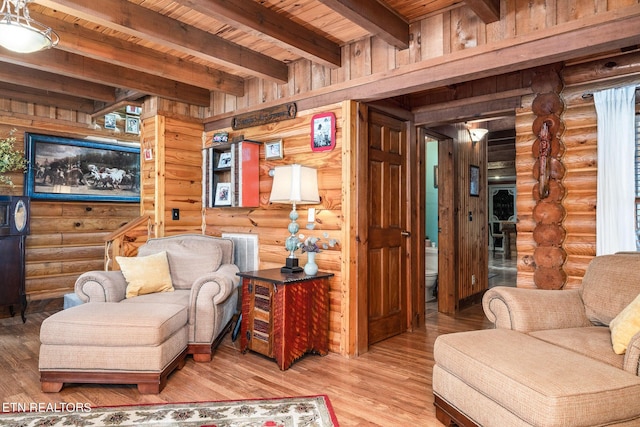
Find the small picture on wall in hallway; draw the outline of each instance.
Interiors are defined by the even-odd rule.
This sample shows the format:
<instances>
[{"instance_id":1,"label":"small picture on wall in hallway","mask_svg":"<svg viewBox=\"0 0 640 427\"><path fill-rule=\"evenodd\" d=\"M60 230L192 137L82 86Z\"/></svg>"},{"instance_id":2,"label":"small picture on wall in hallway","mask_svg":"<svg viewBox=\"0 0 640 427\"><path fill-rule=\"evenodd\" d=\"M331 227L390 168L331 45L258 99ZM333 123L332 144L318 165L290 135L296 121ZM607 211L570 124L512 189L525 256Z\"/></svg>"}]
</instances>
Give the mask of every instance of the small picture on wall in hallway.
<instances>
[{"instance_id":1,"label":"small picture on wall in hallway","mask_svg":"<svg viewBox=\"0 0 640 427\"><path fill-rule=\"evenodd\" d=\"M469 192L470 196L479 197L479 167L474 165L470 165L469 170L469 177L470 183Z\"/></svg>"}]
</instances>

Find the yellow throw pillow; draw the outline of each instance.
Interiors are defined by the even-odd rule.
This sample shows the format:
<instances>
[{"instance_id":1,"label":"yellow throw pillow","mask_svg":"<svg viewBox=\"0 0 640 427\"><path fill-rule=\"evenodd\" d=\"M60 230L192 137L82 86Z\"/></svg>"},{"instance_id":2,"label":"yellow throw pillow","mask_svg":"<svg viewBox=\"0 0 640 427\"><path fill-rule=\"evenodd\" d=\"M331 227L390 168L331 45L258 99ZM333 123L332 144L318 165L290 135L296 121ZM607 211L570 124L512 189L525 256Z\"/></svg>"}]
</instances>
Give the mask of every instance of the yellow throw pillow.
<instances>
[{"instance_id":1,"label":"yellow throw pillow","mask_svg":"<svg viewBox=\"0 0 640 427\"><path fill-rule=\"evenodd\" d=\"M640 294L635 299L616 316L610 323L611 336L614 352L617 354L624 354L633 336L640 332Z\"/></svg>"},{"instance_id":2,"label":"yellow throw pillow","mask_svg":"<svg viewBox=\"0 0 640 427\"><path fill-rule=\"evenodd\" d=\"M116 259L127 282L126 295L126 299L140 295L159 292L170 292L174 291L170 274L169 266L166 252L164 251L151 255L139 257L125 257L117 256Z\"/></svg>"}]
</instances>

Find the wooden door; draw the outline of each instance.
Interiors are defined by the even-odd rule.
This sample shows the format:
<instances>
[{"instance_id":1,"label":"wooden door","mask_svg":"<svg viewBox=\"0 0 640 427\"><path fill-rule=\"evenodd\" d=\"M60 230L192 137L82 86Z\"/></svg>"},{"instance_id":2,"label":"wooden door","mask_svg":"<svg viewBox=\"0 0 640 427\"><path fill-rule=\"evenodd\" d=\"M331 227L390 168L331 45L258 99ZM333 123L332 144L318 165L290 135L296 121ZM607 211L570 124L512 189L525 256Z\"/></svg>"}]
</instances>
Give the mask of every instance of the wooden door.
<instances>
[{"instance_id":1,"label":"wooden door","mask_svg":"<svg viewBox=\"0 0 640 427\"><path fill-rule=\"evenodd\" d=\"M367 178L367 233L368 237L366 253L368 317L368 345L401 333L407 330L407 293L408 273L407 256L410 234L407 228L408 221L407 208L408 192L406 163L407 159L407 127L404 121L370 110L368 123Z\"/></svg>"}]
</instances>

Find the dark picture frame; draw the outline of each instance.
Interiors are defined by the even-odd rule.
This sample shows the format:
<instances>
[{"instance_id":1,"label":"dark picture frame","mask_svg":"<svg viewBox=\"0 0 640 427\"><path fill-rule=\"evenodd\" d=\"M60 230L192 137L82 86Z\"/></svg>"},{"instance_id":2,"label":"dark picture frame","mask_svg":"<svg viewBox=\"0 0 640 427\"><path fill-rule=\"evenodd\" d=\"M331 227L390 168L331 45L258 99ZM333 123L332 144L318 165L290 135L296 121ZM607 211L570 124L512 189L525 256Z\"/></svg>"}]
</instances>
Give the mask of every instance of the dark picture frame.
<instances>
[{"instance_id":1,"label":"dark picture frame","mask_svg":"<svg viewBox=\"0 0 640 427\"><path fill-rule=\"evenodd\" d=\"M107 143L27 133L25 139L29 166L27 171L25 194L33 199L74 201L135 202L140 202L140 148L138 144L119 143Z\"/></svg>"},{"instance_id":2,"label":"dark picture frame","mask_svg":"<svg viewBox=\"0 0 640 427\"><path fill-rule=\"evenodd\" d=\"M334 113L329 112L314 115L311 120L311 140L310 142L312 151L316 152L329 151L334 149L336 144L336 118Z\"/></svg>"},{"instance_id":3,"label":"dark picture frame","mask_svg":"<svg viewBox=\"0 0 640 427\"><path fill-rule=\"evenodd\" d=\"M480 191L480 171L479 166L473 165L469 165L469 195L473 197L479 197Z\"/></svg>"}]
</instances>

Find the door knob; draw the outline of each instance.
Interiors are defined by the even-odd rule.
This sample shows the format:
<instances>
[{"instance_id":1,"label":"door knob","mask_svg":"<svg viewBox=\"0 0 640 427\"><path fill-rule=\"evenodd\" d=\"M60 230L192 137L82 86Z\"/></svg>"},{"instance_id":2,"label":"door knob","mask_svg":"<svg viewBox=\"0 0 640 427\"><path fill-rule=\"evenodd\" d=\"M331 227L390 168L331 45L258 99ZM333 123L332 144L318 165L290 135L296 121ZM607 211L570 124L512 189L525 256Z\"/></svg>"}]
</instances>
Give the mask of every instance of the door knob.
<instances>
[{"instance_id":1,"label":"door knob","mask_svg":"<svg viewBox=\"0 0 640 427\"><path fill-rule=\"evenodd\" d=\"M402 236L406 237L410 237L411 235L411 233L410 232L405 230L406 231L402 231L401 234Z\"/></svg>"}]
</instances>

